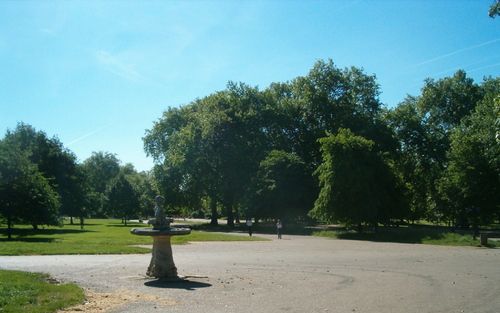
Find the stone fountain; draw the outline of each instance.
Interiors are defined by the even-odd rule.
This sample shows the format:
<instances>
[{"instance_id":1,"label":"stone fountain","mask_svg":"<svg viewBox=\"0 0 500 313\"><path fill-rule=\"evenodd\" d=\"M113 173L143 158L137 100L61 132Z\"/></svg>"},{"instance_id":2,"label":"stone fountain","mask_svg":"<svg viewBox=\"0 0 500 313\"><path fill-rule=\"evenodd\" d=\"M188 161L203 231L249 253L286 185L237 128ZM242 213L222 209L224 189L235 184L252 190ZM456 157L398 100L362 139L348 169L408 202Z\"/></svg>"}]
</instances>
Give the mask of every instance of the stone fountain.
<instances>
[{"instance_id":1,"label":"stone fountain","mask_svg":"<svg viewBox=\"0 0 500 313\"><path fill-rule=\"evenodd\" d=\"M146 273L148 276L157 278L161 280L174 281L180 279L177 273L177 269L174 263L171 246L171 236L180 235L185 235L190 234L191 229L186 227L171 227L170 224L174 219L166 217L163 210L164 198L160 196L155 196L155 218L148 222L153 225L153 228L133 228L131 231L132 234L144 236L153 236L153 246L151 262Z\"/></svg>"}]
</instances>

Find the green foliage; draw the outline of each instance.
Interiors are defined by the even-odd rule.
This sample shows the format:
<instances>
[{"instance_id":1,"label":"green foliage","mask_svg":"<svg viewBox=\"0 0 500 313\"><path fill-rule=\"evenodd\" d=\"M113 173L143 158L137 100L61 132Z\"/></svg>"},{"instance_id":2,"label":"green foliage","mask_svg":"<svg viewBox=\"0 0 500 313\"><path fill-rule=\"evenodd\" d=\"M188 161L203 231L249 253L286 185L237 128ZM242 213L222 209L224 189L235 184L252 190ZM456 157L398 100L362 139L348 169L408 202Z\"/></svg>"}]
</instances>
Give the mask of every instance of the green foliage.
<instances>
[{"instance_id":1,"label":"green foliage","mask_svg":"<svg viewBox=\"0 0 500 313\"><path fill-rule=\"evenodd\" d=\"M286 219L304 217L312 207L314 199L312 195L311 189L314 190L314 182L304 162L295 154L279 150L273 150L268 155L260 164L254 183L248 194L248 198L247 202L248 208L246 215L250 217L265 218L277 218Z\"/></svg>"},{"instance_id":2,"label":"green foliage","mask_svg":"<svg viewBox=\"0 0 500 313\"><path fill-rule=\"evenodd\" d=\"M409 97L397 107L385 116L400 144L395 164L407 187L412 214L410 219L415 220L422 218L464 225L477 224L479 218L486 222L485 218L477 214L478 205L465 200L467 188L476 185L475 189L489 190L491 185L498 186L498 182L491 179L496 173L492 166L487 166L481 153L491 150L496 144L490 132L489 140L484 140L480 143L471 135L475 130L469 126L472 120L479 124L485 122L486 115L475 113L479 106L487 100L492 108L493 98L499 94L497 79L488 79L481 85L475 84L463 71L459 71L452 76L435 81L430 79L426 81L419 97ZM482 209L491 221L494 216L491 209ZM484 129L494 125L490 122ZM468 187L463 184L468 179Z\"/></svg>"},{"instance_id":3,"label":"green foliage","mask_svg":"<svg viewBox=\"0 0 500 313\"><path fill-rule=\"evenodd\" d=\"M108 205L111 211L115 216L123 218L126 226L126 220L134 216L137 217L140 210L139 207L139 199L138 194L124 174L119 174L114 180L111 184L108 191L107 190Z\"/></svg>"},{"instance_id":4,"label":"green foliage","mask_svg":"<svg viewBox=\"0 0 500 313\"><path fill-rule=\"evenodd\" d=\"M212 219L215 224L219 205L224 209L229 225L233 223L234 214L242 213L257 190L271 190L256 179L256 175L265 176L261 163L273 150L279 150L296 155L301 161L308 176L302 189L304 199L313 199L317 193L317 187L306 185L313 180L312 173L322 161L318 139L324 137L326 132L336 132L339 127L347 127L375 141L378 149L390 152L397 145L382 118L381 104L378 99L379 90L374 76L368 76L358 68L337 69L332 61L318 61L306 76L297 78L288 83L274 84L264 91L241 84L229 83L226 89L197 100L183 107L169 109L144 137L145 151L157 161L154 172L162 193L172 206L189 207L196 211L205 203L209 203ZM280 208L270 210L283 211L285 206L295 204L285 210L303 213L291 215L305 217L305 204L297 210L297 203L312 200L292 200L293 196L285 197L279 187L276 191L262 193L259 206L255 200L250 206L263 208L263 197L267 197Z\"/></svg>"},{"instance_id":5,"label":"green foliage","mask_svg":"<svg viewBox=\"0 0 500 313\"><path fill-rule=\"evenodd\" d=\"M83 302L84 298L84 291L75 284L55 284L50 282L50 277L45 274L0 270L0 280L3 284L0 284L0 311L4 313L23 313L27 312L34 313L51 313L76 304Z\"/></svg>"},{"instance_id":6,"label":"green foliage","mask_svg":"<svg viewBox=\"0 0 500 313\"><path fill-rule=\"evenodd\" d=\"M35 228L42 224L53 225L57 225L58 221L59 197L48 181L37 168L28 158L28 154L25 150L21 150L15 143L11 141L4 140L0 142L0 215L6 219L8 226L8 234L10 238L11 227L17 222L23 222L31 224Z\"/></svg>"},{"instance_id":7,"label":"green foliage","mask_svg":"<svg viewBox=\"0 0 500 313\"><path fill-rule=\"evenodd\" d=\"M88 192L89 196L89 215L102 217L110 214L107 204L106 191L115 177L120 173L120 162L114 154L106 152L93 152L91 156L83 162L82 169L86 178L86 182L89 188Z\"/></svg>"},{"instance_id":8,"label":"green foliage","mask_svg":"<svg viewBox=\"0 0 500 313\"><path fill-rule=\"evenodd\" d=\"M500 16L500 0L494 0L494 3L490 6L488 14L491 18L495 18L496 16Z\"/></svg>"},{"instance_id":9,"label":"green foliage","mask_svg":"<svg viewBox=\"0 0 500 313\"><path fill-rule=\"evenodd\" d=\"M321 191L310 214L314 217L329 222L339 221L347 224L360 226L364 223L375 225L380 222L387 223L392 219L405 217L406 209L400 184L387 163L374 148L374 142L363 137L355 135L348 129L340 129L337 134L320 139L323 155L323 162L318 168L316 172L319 178Z\"/></svg>"},{"instance_id":10,"label":"green foliage","mask_svg":"<svg viewBox=\"0 0 500 313\"><path fill-rule=\"evenodd\" d=\"M482 101L477 105L473 113L462 121L460 125L455 129L451 136L451 148L449 154L450 161L440 181L440 189L447 215L463 224L489 224L496 218L500 218L500 143L499 139L500 129L500 79L486 81L485 86L486 94Z\"/></svg>"},{"instance_id":11,"label":"green foliage","mask_svg":"<svg viewBox=\"0 0 500 313\"><path fill-rule=\"evenodd\" d=\"M407 189L407 195L411 212L409 219L414 221L426 217L431 218L432 214L432 208L434 203L430 195L435 194L433 180L439 175L440 169L438 165L432 160L431 156L433 149L431 135L426 126L421 112L418 108L418 98L412 97L408 97L394 109L388 112L385 117L388 124L392 129L396 138L399 140L400 144L397 154L395 166L402 178Z\"/></svg>"},{"instance_id":12,"label":"green foliage","mask_svg":"<svg viewBox=\"0 0 500 313\"><path fill-rule=\"evenodd\" d=\"M8 130L3 140L10 149L16 149L21 152L44 178L53 190L57 192L61 207L62 212L71 214L79 211L81 202L79 196L82 193L81 188L81 182L74 154L64 148L61 142L56 138L48 138L44 132L38 131L31 126L20 122L13 131ZM41 209L28 215L33 217L32 225L36 228L39 223L44 223L49 220L54 224L54 218L44 217L44 214L59 214L51 209L43 213ZM42 196L47 194L47 200L43 207L47 209L55 204L51 196L49 188L42 187L43 183L38 183L39 191L44 191L41 193L36 192L37 200L32 201L41 201ZM40 182L40 178L33 178L36 182ZM55 206L57 211L58 202ZM31 209L34 209L35 204Z\"/></svg>"}]
</instances>

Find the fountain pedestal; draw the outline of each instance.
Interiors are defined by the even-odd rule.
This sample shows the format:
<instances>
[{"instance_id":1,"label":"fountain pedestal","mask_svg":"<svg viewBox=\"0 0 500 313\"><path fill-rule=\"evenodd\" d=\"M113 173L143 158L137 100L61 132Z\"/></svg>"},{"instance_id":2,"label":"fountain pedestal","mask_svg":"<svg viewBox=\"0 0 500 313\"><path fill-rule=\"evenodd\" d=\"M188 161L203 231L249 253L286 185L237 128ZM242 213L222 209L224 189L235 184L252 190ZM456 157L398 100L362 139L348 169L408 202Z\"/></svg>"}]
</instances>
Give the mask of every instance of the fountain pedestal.
<instances>
[{"instance_id":1,"label":"fountain pedestal","mask_svg":"<svg viewBox=\"0 0 500 313\"><path fill-rule=\"evenodd\" d=\"M153 245L152 258L149 266L146 273L148 276L161 278L166 279L174 278L178 278L177 269L174 263L172 253L170 238L170 236L158 236L153 238Z\"/></svg>"},{"instance_id":2,"label":"fountain pedestal","mask_svg":"<svg viewBox=\"0 0 500 313\"><path fill-rule=\"evenodd\" d=\"M164 229L140 228L135 228L131 230L131 233L136 235L151 236L153 237L153 244L152 257L148 268L146 274L148 276L154 277L163 280L175 280L179 279L173 257L171 245L171 236L178 235L187 235L192 231L188 228L183 228L169 227Z\"/></svg>"}]
</instances>

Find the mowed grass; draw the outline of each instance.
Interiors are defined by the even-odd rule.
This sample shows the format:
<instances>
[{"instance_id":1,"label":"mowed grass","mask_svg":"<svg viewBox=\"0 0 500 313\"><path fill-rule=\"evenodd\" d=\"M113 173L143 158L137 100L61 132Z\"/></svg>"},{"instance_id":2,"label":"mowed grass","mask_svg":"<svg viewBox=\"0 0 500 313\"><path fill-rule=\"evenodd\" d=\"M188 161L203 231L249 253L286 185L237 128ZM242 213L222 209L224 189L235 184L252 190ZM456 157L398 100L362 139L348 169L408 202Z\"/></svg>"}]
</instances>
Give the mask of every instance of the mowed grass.
<instances>
[{"instance_id":1,"label":"mowed grass","mask_svg":"<svg viewBox=\"0 0 500 313\"><path fill-rule=\"evenodd\" d=\"M84 300L84 291L75 284L58 284L50 280L49 276L45 274L0 270L0 312L5 313L46 313L53 312L80 303Z\"/></svg>"},{"instance_id":2,"label":"mowed grass","mask_svg":"<svg viewBox=\"0 0 500 313\"><path fill-rule=\"evenodd\" d=\"M339 230L326 230L313 232L314 236L351 240L357 240L381 242L410 243L455 246L480 246L479 237L474 240L470 234L463 234L452 232L444 228L422 227L400 227L396 228L381 228L375 232L369 231L361 233ZM492 248L496 247L500 247L500 241L488 240L488 247Z\"/></svg>"},{"instance_id":3,"label":"mowed grass","mask_svg":"<svg viewBox=\"0 0 500 313\"><path fill-rule=\"evenodd\" d=\"M87 219L83 231L78 224L72 225L66 224L62 227L47 227L35 231L26 225L16 225L14 231L12 240L7 240L5 225L0 231L0 255L44 255L67 254L118 254L147 253L151 251L147 248L137 247L137 245L152 245L152 238L148 236L139 236L130 234L130 228L149 227L141 223L127 223L126 227L120 220L108 219ZM184 244L191 241L247 241L266 240L261 238L210 232L192 231L190 235L172 237L172 244Z\"/></svg>"}]
</instances>

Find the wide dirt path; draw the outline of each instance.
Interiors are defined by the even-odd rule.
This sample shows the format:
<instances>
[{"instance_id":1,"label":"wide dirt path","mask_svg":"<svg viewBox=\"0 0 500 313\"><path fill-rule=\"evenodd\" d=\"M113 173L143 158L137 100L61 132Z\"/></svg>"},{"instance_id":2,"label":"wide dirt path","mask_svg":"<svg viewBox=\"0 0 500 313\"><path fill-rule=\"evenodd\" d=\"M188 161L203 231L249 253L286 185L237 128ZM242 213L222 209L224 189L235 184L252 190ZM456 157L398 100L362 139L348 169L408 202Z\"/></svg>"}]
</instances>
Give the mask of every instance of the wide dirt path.
<instances>
[{"instance_id":1,"label":"wide dirt path","mask_svg":"<svg viewBox=\"0 0 500 313\"><path fill-rule=\"evenodd\" d=\"M90 312L183 312L187 313L218 312L239 312L243 313L268 312L355 312L378 313L483 312L500 313L500 249L473 248L365 242L285 235L283 240L275 240L264 242L237 242L197 243L173 247L174 257L179 273L188 277L189 282L165 284L146 279L144 275L151 255L52 256L0 257L0 268L47 272L62 281L73 281L88 289L90 303L75 309Z\"/></svg>"}]
</instances>

